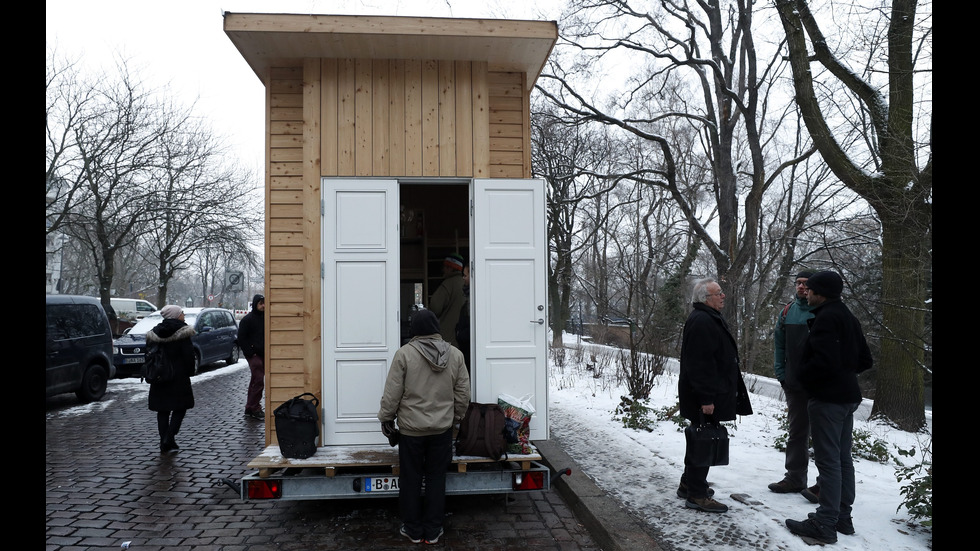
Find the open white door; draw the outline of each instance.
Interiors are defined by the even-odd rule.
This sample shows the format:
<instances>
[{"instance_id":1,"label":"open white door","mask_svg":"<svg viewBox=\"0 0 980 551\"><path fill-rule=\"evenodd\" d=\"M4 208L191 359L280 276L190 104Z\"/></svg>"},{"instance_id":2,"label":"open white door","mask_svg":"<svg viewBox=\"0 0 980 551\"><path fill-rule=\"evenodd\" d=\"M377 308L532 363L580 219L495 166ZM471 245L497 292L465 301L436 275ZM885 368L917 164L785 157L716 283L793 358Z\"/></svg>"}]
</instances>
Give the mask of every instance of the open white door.
<instances>
[{"instance_id":1,"label":"open white door","mask_svg":"<svg viewBox=\"0 0 980 551\"><path fill-rule=\"evenodd\" d=\"M323 179L322 257L323 261L322 297L323 421L321 441L325 445L374 444L388 443L380 431L377 416L390 360L399 346L398 305L399 281L398 186L395 180L349 180Z\"/></svg>"},{"instance_id":2,"label":"open white door","mask_svg":"<svg viewBox=\"0 0 980 551\"><path fill-rule=\"evenodd\" d=\"M536 411L530 425L531 440L548 438L547 319L547 254L544 183L540 180L475 179L474 183L473 236L473 267L471 283L471 313L475 360L472 374L473 401L496 403L499 393L509 394L517 398L531 396Z\"/></svg>"}]
</instances>

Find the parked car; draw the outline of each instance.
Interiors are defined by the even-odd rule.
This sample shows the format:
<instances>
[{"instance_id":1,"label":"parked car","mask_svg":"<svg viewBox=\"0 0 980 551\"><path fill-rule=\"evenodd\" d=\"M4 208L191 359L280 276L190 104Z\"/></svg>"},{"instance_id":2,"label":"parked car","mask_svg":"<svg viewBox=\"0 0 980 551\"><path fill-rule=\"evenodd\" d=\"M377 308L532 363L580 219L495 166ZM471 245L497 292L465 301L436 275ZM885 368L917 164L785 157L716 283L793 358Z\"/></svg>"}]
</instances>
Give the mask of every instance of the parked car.
<instances>
[{"instance_id":1,"label":"parked car","mask_svg":"<svg viewBox=\"0 0 980 551\"><path fill-rule=\"evenodd\" d=\"M159 309L149 301L140 299L112 297L110 303L117 317L117 325L114 329L116 334L124 334L127 329L131 329L139 320Z\"/></svg>"},{"instance_id":2,"label":"parked car","mask_svg":"<svg viewBox=\"0 0 980 551\"><path fill-rule=\"evenodd\" d=\"M219 361L225 361L229 364L237 363L241 355L237 343L238 327L232 311L219 308L183 308L185 322L195 329L196 334L191 338L195 352L194 374L198 372L201 366L209 365ZM140 320L125 334L113 341L114 351L113 361L120 376L138 375L145 361L146 343L145 336L147 332L164 320L159 310Z\"/></svg>"},{"instance_id":3,"label":"parked car","mask_svg":"<svg viewBox=\"0 0 980 551\"><path fill-rule=\"evenodd\" d=\"M66 295L46 295L46 397L73 391L82 402L100 401L106 392L108 380L115 375L112 334L107 315L99 300L93 297Z\"/></svg>"}]
</instances>

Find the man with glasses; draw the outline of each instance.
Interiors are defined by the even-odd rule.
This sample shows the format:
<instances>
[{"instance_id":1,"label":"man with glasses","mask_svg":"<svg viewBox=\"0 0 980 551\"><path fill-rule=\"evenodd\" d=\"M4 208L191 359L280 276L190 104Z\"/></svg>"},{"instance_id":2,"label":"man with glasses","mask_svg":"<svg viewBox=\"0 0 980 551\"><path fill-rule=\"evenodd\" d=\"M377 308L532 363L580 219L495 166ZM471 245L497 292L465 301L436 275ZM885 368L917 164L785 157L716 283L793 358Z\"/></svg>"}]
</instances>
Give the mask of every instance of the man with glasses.
<instances>
[{"instance_id":1,"label":"man with glasses","mask_svg":"<svg viewBox=\"0 0 980 551\"><path fill-rule=\"evenodd\" d=\"M684 325L680 361L678 392L680 414L693 423L701 421L701 417L718 422L734 420L737 415L747 415L753 413L740 370L736 339L722 315L725 297L719 284L712 277L695 281L692 294L693 309ZM685 498L687 508L706 512L725 513L729 507L712 499L713 492L706 481L709 467L689 465L685 454L685 466L677 492L678 497Z\"/></svg>"},{"instance_id":2,"label":"man with glasses","mask_svg":"<svg viewBox=\"0 0 980 551\"><path fill-rule=\"evenodd\" d=\"M783 480L767 485L770 490L777 493L800 493L813 503L817 503L818 485L807 488L810 427L807 409L808 397L799 380L800 359L804 343L809 333L808 320L814 317L806 297L806 283L814 272L804 269L795 276L795 298L784 307L777 319L774 331L774 368L776 377L782 387L787 402L788 436L785 447L785 474Z\"/></svg>"}]
</instances>

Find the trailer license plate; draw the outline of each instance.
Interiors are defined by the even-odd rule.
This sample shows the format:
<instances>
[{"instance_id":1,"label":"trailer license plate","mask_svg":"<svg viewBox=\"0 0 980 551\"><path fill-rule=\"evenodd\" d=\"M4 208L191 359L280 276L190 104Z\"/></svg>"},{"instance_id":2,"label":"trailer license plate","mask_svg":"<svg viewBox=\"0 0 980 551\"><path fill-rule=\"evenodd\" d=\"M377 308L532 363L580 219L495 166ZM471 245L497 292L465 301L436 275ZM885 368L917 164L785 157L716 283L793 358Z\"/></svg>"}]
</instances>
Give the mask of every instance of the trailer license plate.
<instances>
[{"instance_id":1,"label":"trailer license plate","mask_svg":"<svg viewBox=\"0 0 980 551\"><path fill-rule=\"evenodd\" d=\"M366 492L397 492L399 489L399 477L389 476L391 477L367 477L363 480L365 481L364 486Z\"/></svg>"},{"instance_id":2,"label":"trailer license plate","mask_svg":"<svg viewBox=\"0 0 980 551\"><path fill-rule=\"evenodd\" d=\"M125 364L129 364L144 363L144 357L132 357L130 358L125 358L123 362Z\"/></svg>"}]
</instances>

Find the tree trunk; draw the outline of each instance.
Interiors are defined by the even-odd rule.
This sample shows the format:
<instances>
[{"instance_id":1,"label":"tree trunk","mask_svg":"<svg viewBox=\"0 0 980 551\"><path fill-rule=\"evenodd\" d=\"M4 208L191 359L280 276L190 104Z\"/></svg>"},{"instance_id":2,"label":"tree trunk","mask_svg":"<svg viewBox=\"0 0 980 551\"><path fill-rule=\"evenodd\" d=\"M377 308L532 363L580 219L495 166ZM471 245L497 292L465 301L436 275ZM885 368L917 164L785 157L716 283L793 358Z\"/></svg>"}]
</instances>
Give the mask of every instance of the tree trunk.
<instances>
[{"instance_id":1,"label":"tree trunk","mask_svg":"<svg viewBox=\"0 0 980 551\"><path fill-rule=\"evenodd\" d=\"M883 279L882 292L883 312L880 360L877 371L877 386L872 414L887 417L903 430L916 431L925 425L923 371L924 351L922 339L922 329L924 325L926 292L924 266L928 265L923 259L925 243L922 226L908 223L907 216L895 222L882 218L883 234Z\"/></svg>"}]
</instances>

